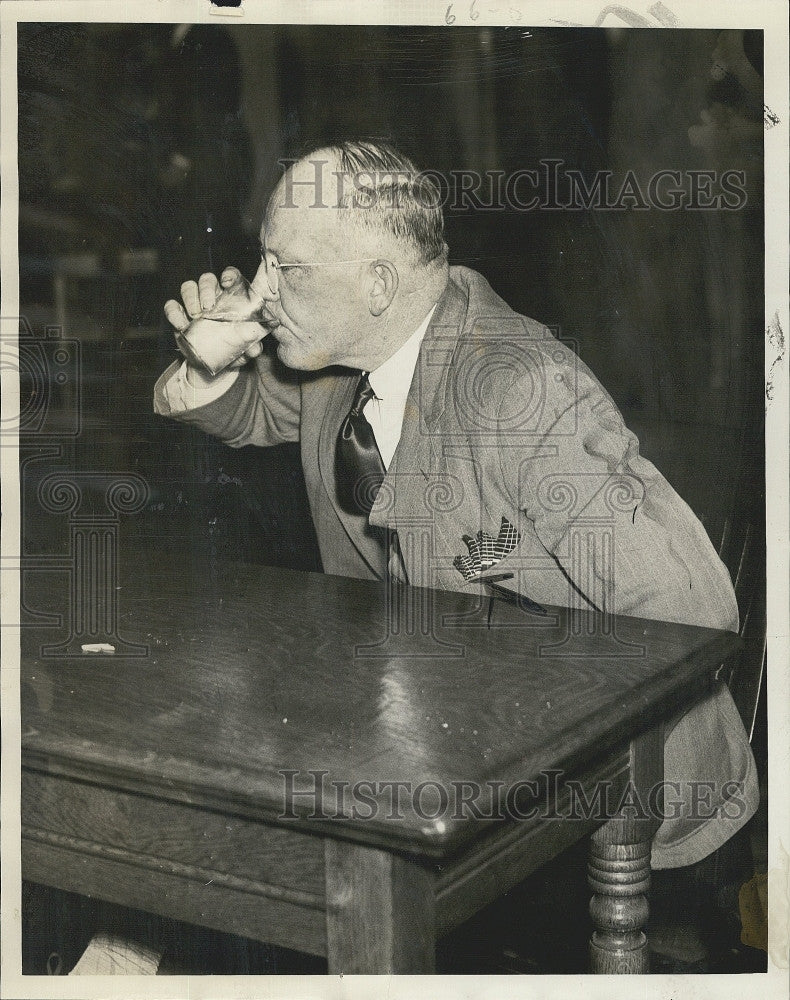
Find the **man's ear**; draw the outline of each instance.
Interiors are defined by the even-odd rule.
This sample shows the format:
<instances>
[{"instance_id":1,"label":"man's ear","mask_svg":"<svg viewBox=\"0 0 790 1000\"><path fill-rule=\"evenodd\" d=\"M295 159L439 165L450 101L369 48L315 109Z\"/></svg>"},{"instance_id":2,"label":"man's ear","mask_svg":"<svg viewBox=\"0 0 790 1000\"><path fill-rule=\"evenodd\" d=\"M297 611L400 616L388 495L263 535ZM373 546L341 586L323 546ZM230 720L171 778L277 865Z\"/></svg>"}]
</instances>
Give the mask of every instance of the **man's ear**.
<instances>
[{"instance_id":1,"label":"man's ear","mask_svg":"<svg viewBox=\"0 0 790 1000\"><path fill-rule=\"evenodd\" d=\"M387 260L382 259L373 262L373 280L368 297L370 311L373 316L381 316L390 305L397 291L399 282L398 272L394 264Z\"/></svg>"}]
</instances>

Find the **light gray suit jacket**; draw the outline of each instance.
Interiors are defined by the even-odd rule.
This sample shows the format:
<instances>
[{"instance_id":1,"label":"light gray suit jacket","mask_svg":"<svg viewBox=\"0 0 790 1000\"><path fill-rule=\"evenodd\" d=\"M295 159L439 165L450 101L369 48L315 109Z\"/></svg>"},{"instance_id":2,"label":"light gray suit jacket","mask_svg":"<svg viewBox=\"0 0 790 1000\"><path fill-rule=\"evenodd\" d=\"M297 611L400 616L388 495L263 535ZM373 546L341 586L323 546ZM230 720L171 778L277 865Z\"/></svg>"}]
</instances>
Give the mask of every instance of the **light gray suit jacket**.
<instances>
[{"instance_id":1,"label":"light gray suit jacket","mask_svg":"<svg viewBox=\"0 0 790 1000\"><path fill-rule=\"evenodd\" d=\"M627 429L612 400L583 363L544 327L512 311L479 274L466 268L451 268L451 277L424 338L406 408L400 441L369 518L341 510L334 496L334 454L338 430L351 405L360 372L336 367L302 376L286 370L267 354L243 372L224 396L207 406L171 414L162 386L176 372L177 362L162 375L155 390L155 411L195 425L236 447L299 441L307 489L325 572L377 579L385 574L380 537L385 528L396 534L400 552L390 554L389 571L412 585L469 591L481 588L479 581L466 582L454 559L469 552L464 538L482 532L495 538L504 517L518 530L518 545L482 577L512 575L504 584L541 603L737 630L738 610L730 579L698 519L651 463L640 456L636 437ZM730 780L743 785L715 820L680 816L664 821L654 841L653 867L688 865L720 845L755 812L758 797L755 766L745 732L726 686L719 685L705 701L676 721L665 743L665 780L684 783L680 798L689 798L689 781L714 782L713 807L728 798L720 789Z\"/></svg>"}]
</instances>

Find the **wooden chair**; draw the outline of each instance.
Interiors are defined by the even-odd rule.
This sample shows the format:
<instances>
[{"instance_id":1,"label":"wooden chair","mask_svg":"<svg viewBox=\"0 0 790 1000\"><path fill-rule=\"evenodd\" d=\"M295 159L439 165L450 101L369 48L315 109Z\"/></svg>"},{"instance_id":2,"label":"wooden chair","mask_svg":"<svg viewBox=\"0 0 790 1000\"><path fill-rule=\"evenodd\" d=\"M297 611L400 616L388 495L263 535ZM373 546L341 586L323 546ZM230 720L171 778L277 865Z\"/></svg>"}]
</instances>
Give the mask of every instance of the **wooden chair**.
<instances>
[{"instance_id":1,"label":"wooden chair","mask_svg":"<svg viewBox=\"0 0 790 1000\"><path fill-rule=\"evenodd\" d=\"M732 515L703 522L710 537L732 578L740 614L739 632L745 644L742 653L729 664L726 680L750 740L754 737L761 689L764 682L766 652L767 610L765 576L765 532L763 518L746 519Z\"/></svg>"},{"instance_id":2,"label":"wooden chair","mask_svg":"<svg viewBox=\"0 0 790 1000\"><path fill-rule=\"evenodd\" d=\"M710 856L687 868L655 873L650 903L657 902L657 911L650 929L654 972L718 971L724 955L740 942L739 888L754 875L759 862L753 849L754 825L765 815L762 807L758 815ZM767 612L765 573L765 542L764 519L761 511L750 516L737 513L701 519L719 555L731 574L740 613L739 632L744 642L742 653L728 664L725 678L754 750L764 795L767 758L767 741L764 684L766 657Z\"/></svg>"}]
</instances>

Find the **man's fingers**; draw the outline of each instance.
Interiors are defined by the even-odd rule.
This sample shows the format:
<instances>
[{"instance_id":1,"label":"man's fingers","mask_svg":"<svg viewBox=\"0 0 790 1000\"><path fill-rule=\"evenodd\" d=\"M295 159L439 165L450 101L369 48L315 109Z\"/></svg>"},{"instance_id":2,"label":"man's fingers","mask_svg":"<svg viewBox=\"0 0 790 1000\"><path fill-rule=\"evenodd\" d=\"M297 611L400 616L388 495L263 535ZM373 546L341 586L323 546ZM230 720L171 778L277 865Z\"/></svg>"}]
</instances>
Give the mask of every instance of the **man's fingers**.
<instances>
[{"instance_id":1,"label":"man's fingers","mask_svg":"<svg viewBox=\"0 0 790 1000\"><path fill-rule=\"evenodd\" d=\"M237 268L230 266L223 270L220 280L221 287L224 289L228 289L242 278L241 272Z\"/></svg>"},{"instance_id":2,"label":"man's fingers","mask_svg":"<svg viewBox=\"0 0 790 1000\"><path fill-rule=\"evenodd\" d=\"M190 325L191 321L200 317L209 312L215 307L221 291L227 289L244 280L239 270L234 267L226 267L222 273L220 282L213 273L207 272L201 275L197 283L193 280L185 281L181 286L182 304L172 299L166 302L164 309L167 320L178 332L182 332ZM256 344L253 351L242 357L236 367L245 363L248 358L256 357L260 353L260 349Z\"/></svg>"},{"instance_id":3,"label":"man's fingers","mask_svg":"<svg viewBox=\"0 0 790 1000\"><path fill-rule=\"evenodd\" d=\"M196 282L191 280L184 282L181 286L181 296L187 313L191 318L195 318L201 314L201 310L198 286Z\"/></svg>"},{"instance_id":4,"label":"man's fingers","mask_svg":"<svg viewBox=\"0 0 790 1000\"><path fill-rule=\"evenodd\" d=\"M179 332L185 330L189 325L190 321L180 303L175 300L168 300L165 304L164 309L165 315L169 323Z\"/></svg>"},{"instance_id":5,"label":"man's fingers","mask_svg":"<svg viewBox=\"0 0 790 1000\"><path fill-rule=\"evenodd\" d=\"M262 354L263 350L263 343L260 341L249 346L241 356L228 365L228 369L237 369L243 367L248 361L253 360Z\"/></svg>"},{"instance_id":6,"label":"man's fingers","mask_svg":"<svg viewBox=\"0 0 790 1000\"><path fill-rule=\"evenodd\" d=\"M245 352L245 357L249 359L253 359L259 356L263 350L263 345L262 341L258 341L247 348Z\"/></svg>"},{"instance_id":7,"label":"man's fingers","mask_svg":"<svg viewBox=\"0 0 790 1000\"><path fill-rule=\"evenodd\" d=\"M202 311L208 311L214 306L219 289L219 284L216 277L213 273L203 273L199 279L198 285L199 301Z\"/></svg>"}]
</instances>

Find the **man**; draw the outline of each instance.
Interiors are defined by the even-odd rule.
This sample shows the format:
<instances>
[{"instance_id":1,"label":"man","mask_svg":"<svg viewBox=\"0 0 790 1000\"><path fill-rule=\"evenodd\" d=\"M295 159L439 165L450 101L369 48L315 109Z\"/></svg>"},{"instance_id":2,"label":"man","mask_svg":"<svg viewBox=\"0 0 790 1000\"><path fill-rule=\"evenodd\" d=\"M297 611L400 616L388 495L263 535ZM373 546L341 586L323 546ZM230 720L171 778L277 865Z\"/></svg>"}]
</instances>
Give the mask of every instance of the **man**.
<instances>
[{"instance_id":1,"label":"man","mask_svg":"<svg viewBox=\"0 0 790 1000\"><path fill-rule=\"evenodd\" d=\"M271 197L261 232L262 263L249 288L234 268L182 285L183 304L167 302L166 315L177 331L214 331L247 353L224 372L212 376L190 362L173 363L155 388L155 410L213 433L234 447L299 441L306 484L325 572L374 579L393 577L411 585L473 591L494 577L536 602L737 630L738 611L729 577L696 517L649 461L639 457L637 440L592 374L542 326L513 312L474 270L448 266L438 192L410 161L385 145L356 142L318 150L288 169ZM683 809L663 822L654 840L653 867L689 865L715 850L751 816L757 805L757 775L746 735L726 687L720 684L704 702L673 722L665 747L665 779L682 783L680 797L687 807L692 781L713 783L704 800L707 822Z\"/></svg>"}]
</instances>

